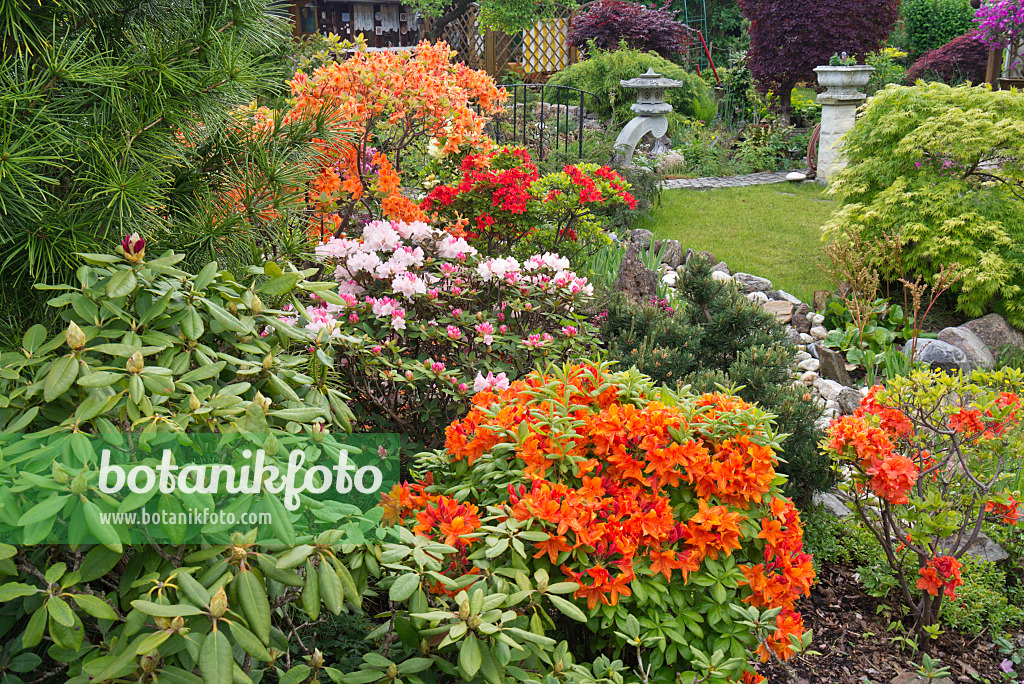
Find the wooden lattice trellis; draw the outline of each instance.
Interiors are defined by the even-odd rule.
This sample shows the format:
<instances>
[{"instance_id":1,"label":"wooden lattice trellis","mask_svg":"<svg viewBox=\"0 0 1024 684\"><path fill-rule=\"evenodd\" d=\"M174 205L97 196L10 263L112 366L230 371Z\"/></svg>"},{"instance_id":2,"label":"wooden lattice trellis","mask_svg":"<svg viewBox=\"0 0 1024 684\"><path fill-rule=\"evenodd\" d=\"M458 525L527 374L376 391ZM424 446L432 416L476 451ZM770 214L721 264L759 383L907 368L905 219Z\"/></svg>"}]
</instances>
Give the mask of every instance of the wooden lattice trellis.
<instances>
[{"instance_id":1,"label":"wooden lattice trellis","mask_svg":"<svg viewBox=\"0 0 1024 684\"><path fill-rule=\"evenodd\" d=\"M500 31L485 29L479 24L479 7L473 3L464 15L447 25L440 36L458 55L458 59L475 68L481 68L497 80L509 74L525 82L538 82L578 61L578 52L568 41L568 31L574 17L585 5L572 9L562 6L530 29L510 35Z\"/></svg>"}]
</instances>

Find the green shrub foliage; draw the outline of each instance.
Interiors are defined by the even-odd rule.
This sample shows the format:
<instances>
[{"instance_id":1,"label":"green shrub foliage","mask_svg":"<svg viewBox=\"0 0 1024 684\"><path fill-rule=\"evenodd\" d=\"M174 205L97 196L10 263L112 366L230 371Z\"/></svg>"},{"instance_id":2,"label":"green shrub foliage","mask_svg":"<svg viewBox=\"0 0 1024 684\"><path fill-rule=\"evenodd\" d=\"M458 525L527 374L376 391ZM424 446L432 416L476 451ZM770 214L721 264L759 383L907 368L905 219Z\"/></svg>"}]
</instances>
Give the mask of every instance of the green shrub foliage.
<instances>
[{"instance_id":1,"label":"green shrub foliage","mask_svg":"<svg viewBox=\"0 0 1024 684\"><path fill-rule=\"evenodd\" d=\"M902 7L907 37L907 47L910 53L915 56L944 45L953 39L966 33L973 28L974 11L971 7L969 0L903 0Z\"/></svg>"},{"instance_id":2,"label":"green shrub foliage","mask_svg":"<svg viewBox=\"0 0 1024 684\"><path fill-rule=\"evenodd\" d=\"M1024 169L1024 100L1016 92L993 92L986 87L952 87L936 83L905 88L889 87L878 93L867 105L864 114L844 141L849 165L832 179L831 191L843 205L825 228L827 235L836 239L853 232L872 242L897 234L902 244L902 267L909 275L919 273L930 279L944 266L956 262L963 268L964 276L956 285L958 310L975 317L994 307L1016 326L1024 326Z\"/></svg>"},{"instance_id":3,"label":"green shrub foliage","mask_svg":"<svg viewBox=\"0 0 1024 684\"><path fill-rule=\"evenodd\" d=\"M716 385L742 387L737 394L779 417L776 422L779 431L790 435L784 443L780 471L788 474L790 494L803 497L830 484L830 460L819 453L816 445L822 435L814 423L822 413L801 388L792 386L794 348L773 316L752 305L734 286L711 279L711 264L700 256L691 258L676 287L682 298L675 309L663 300L640 306L617 296L611 299L600 326L611 356L623 367L634 366L657 382L675 386L690 385L697 392L716 392Z\"/></svg>"},{"instance_id":4,"label":"green shrub foliage","mask_svg":"<svg viewBox=\"0 0 1024 684\"><path fill-rule=\"evenodd\" d=\"M658 73L668 78L682 81L683 87L666 91L665 100L673 105L674 111L688 117L709 121L715 116L717 110L707 84L698 76L654 53L636 51L623 46L613 52L591 49L589 58L571 66L553 76L549 82L553 85L571 86L592 93L595 97L587 99L586 105L602 117L609 117L614 113L618 121L629 121L633 116L630 107L636 98L636 91L622 88L619 81L634 78L652 68Z\"/></svg>"}]
</instances>

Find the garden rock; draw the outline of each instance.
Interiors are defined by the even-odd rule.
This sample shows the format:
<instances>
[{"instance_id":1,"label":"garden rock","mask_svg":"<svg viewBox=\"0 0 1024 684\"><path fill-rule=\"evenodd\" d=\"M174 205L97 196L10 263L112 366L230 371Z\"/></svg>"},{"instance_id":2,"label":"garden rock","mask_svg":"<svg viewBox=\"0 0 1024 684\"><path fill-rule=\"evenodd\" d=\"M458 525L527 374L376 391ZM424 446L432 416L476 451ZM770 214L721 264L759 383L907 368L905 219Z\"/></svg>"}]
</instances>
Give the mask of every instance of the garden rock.
<instances>
[{"instance_id":1,"label":"garden rock","mask_svg":"<svg viewBox=\"0 0 1024 684\"><path fill-rule=\"evenodd\" d=\"M823 399L826 403L834 401L838 398L840 393L845 387L838 382L824 378L819 377L818 381L815 381L814 386L818 391Z\"/></svg>"},{"instance_id":2,"label":"garden rock","mask_svg":"<svg viewBox=\"0 0 1024 684\"><path fill-rule=\"evenodd\" d=\"M852 386L853 382L846 368L846 363L845 356L828 348L816 345L817 356L820 363L820 367L819 371L822 376L828 379L835 381L844 386Z\"/></svg>"},{"instance_id":3,"label":"garden rock","mask_svg":"<svg viewBox=\"0 0 1024 684\"><path fill-rule=\"evenodd\" d=\"M970 547L965 552L965 554L977 557L982 560L995 563L1006 560L1010 557L1007 551L984 533L981 532Z\"/></svg>"},{"instance_id":4,"label":"garden rock","mask_svg":"<svg viewBox=\"0 0 1024 684\"><path fill-rule=\"evenodd\" d=\"M812 326L806 316L798 312L791 317L790 323L799 333L809 333Z\"/></svg>"},{"instance_id":5,"label":"garden rock","mask_svg":"<svg viewBox=\"0 0 1024 684\"><path fill-rule=\"evenodd\" d=\"M650 155L653 157L662 157L671 153L672 151L672 144L671 137L667 135L662 136L662 137L655 139L650 151Z\"/></svg>"},{"instance_id":6,"label":"garden rock","mask_svg":"<svg viewBox=\"0 0 1024 684\"><path fill-rule=\"evenodd\" d=\"M674 287L676 286L679 275L676 270L670 270L663 275L661 279L662 283L663 283L669 287Z\"/></svg>"},{"instance_id":7,"label":"garden rock","mask_svg":"<svg viewBox=\"0 0 1024 684\"><path fill-rule=\"evenodd\" d=\"M970 371L972 365L967 356L962 350L948 343L935 339L918 339L917 344L916 355L917 359L933 368L948 371L960 370L966 372ZM904 347L904 353L909 355L913 343L909 342Z\"/></svg>"},{"instance_id":8,"label":"garden rock","mask_svg":"<svg viewBox=\"0 0 1024 684\"><path fill-rule=\"evenodd\" d=\"M828 299L832 293L828 290L818 290L814 292L813 299L813 308L817 311L824 311Z\"/></svg>"},{"instance_id":9,"label":"garden rock","mask_svg":"<svg viewBox=\"0 0 1024 684\"><path fill-rule=\"evenodd\" d=\"M740 286L744 293L761 292L763 293L772 289L772 284L770 280L746 273L737 273L733 276Z\"/></svg>"},{"instance_id":10,"label":"garden rock","mask_svg":"<svg viewBox=\"0 0 1024 684\"><path fill-rule=\"evenodd\" d=\"M645 303L657 297L658 289L658 274L645 267L639 256L639 242L633 241L627 250L620 267L615 289L621 292L636 303Z\"/></svg>"},{"instance_id":11,"label":"garden rock","mask_svg":"<svg viewBox=\"0 0 1024 684\"><path fill-rule=\"evenodd\" d=\"M709 263L719 265L725 266L725 262L718 262L718 261L714 254L708 251L698 251L691 249L687 249L683 263L686 264L695 256L700 256L706 259ZM725 270L728 274L729 270L726 265ZM714 266L711 270L715 270Z\"/></svg>"},{"instance_id":12,"label":"garden rock","mask_svg":"<svg viewBox=\"0 0 1024 684\"><path fill-rule=\"evenodd\" d=\"M792 303L796 307L800 307L803 303L800 299L785 291L781 290L773 290L767 293L770 299L786 301Z\"/></svg>"},{"instance_id":13,"label":"garden rock","mask_svg":"<svg viewBox=\"0 0 1024 684\"><path fill-rule=\"evenodd\" d=\"M837 494L830 492L815 492L812 496L812 502L817 505L821 506L830 514L839 518L843 518L852 515L852 511L845 504Z\"/></svg>"},{"instance_id":14,"label":"garden rock","mask_svg":"<svg viewBox=\"0 0 1024 684\"><path fill-rule=\"evenodd\" d=\"M820 363L817 359L812 358L808 358L803 360L798 364L798 368L805 371L818 371Z\"/></svg>"},{"instance_id":15,"label":"garden rock","mask_svg":"<svg viewBox=\"0 0 1024 684\"><path fill-rule=\"evenodd\" d=\"M803 344L800 338L800 333L791 327L787 327L786 332L787 336L792 343L792 344L797 345Z\"/></svg>"},{"instance_id":16,"label":"garden rock","mask_svg":"<svg viewBox=\"0 0 1024 684\"><path fill-rule=\"evenodd\" d=\"M659 249L663 249L662 262L674 269L680 266L683 262L683 249L681 243L676 240L665 240Z\"/></svg>"},{"instance_id":17,"label":"garden rock","mask_svg":"<svg viewBox=\"0 0 1024 684\"><path fill-rule=\"evenodd\" d=\"M844 387L840 392L837 400L840 410L843 415L852 415L859 408L862 397L861 393L857 390L850 387Z\"/></svg>"},{"instance_id":18,"label":"garden rock","mask_svg":"<svg viewBox=\"0 0 1024 684\"><path fill-rule=\"evenodd\" d=\"M813 386L819 377L818 373L813 371L807 371L800 376L800 380L802 384L809 387Z\"/></svg>"},{"instance_id":19,"label":"garden rock","mask_svg":"<svg viewBox=\"0 0 1024 684\"><path fill-rule=\"evenodd\" d=\"M630 242L637 244L643 249L647 249L652 243L654 235L652 231L644 229L633 229L630 233Z\"/></svg>"},{"instance_id":20,"label":"garden rock","mask_svg":"<svg viewBox=\"0 0 1024 684\"><path fill-rule=\"evenodd\" d=\"M807 175L803 173L794 171L786 175L786 180L792 182L801 182L807 180Z\"/></svg>"},{"instance_id":21,"label":"garden rock","mask_svg":"<svg viewBox=\"0 0 1024 684\"><path fill-rule=\"evenodd\" d=\"M809 334L805 333L800 333L800 339L802 344L810 344L815 341L813 337Z\"/></svg>"},{"instance_id":22,"label":"garden rock","mask_svg":"<svg viewBox=\"0 0 1024 684\"><path fill-rule=\"evenodd\" d=\"M981 339L972 331L968 328L962 327L948 327L939 332L938 336L939 340L953 345L965 353L975 368L991 369L996 364L992 353Z\"/></svg>"},{"instance_id":23,"label":"garden rock","mask_svg":"<svg viewBox=\"0 0 1024 684\"><path fill-rule=\"evenodd\" d=\"M727 273L720 271L712 271L711 276L713 280L721 282L729 282L733 280L733 277Z\"/></svg>"},{"instance_id":24,"label":"garden rock","mask_svg":"<svg viewBox=\"0 0 1024 684\"><path fill-rule=\"evenodd\" d=\"M712 267L712 273L716 272L723 273L727 275L732 275L727 265L723 260Z\"/></svg>"},{"instance_id":25,"label":"garden rock","mask_svg":"<svg viewBox=\"0 0 1024 684\"><path fill-rule=\"evenodd\" d=\"M767 303L768 299L766 294L762 292L750 292L747 296L748 300L754 303L759 305L763 305Z\"/></svg>"},{"instance_id":26,"label":"garden rock","mask_svg":"<svg viewBox=\"0 0 1024 684\"><path fill-rule=\"evenodd\" d=\"M767 301L762 304L762 308L767 312L773 314L779 322L784 324L790 322L793 314L793 304L787 301Z\"/></svg>"},{"instance_id":27,"label":"garden rock","mask_svg":"<svg viewBox=\"0 0 1024 684\"><path fill-rule=\"evenodd\" d=\"M1024 334L1013 327L1000 315L994 313L965 323L962 327L969 329L985 344L989 347L991 351L996 352L1006 346L1024 347Z\"/></svg>"},{"instance_id":28,"label":"garden rock","mask_svg":"<svg viewBox=\"0 0 1024 684\"><path fill-rule=\"evenodd\" d=\"M813 313L808 317L812 324L812 326L822 326L825 318L823 314L817 313Z\"/></svg>"},{"instance_id":29,"label":"garden rock","mask_svg":"<svg viewBox=\"0 0 1024 684\"><path fill-rule=\"evenodd\" d=\"M828 332L827 329L820 325L816 325L810 329L809 334L816 340L824 340L827 336Z\"/></svg>"}]
</instances>

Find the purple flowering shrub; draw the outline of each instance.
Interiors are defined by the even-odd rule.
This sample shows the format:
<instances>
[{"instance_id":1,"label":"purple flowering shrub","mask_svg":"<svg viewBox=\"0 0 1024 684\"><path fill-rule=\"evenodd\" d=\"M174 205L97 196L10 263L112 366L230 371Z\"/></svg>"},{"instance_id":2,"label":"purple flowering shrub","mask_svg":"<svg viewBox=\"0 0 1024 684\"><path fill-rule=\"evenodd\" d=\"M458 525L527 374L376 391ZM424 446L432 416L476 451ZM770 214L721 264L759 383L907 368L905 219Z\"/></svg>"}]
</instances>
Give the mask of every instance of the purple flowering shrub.
<instances>
[{"instance_id":1,"label":"purple flowering shrub","mask_svg":"<svg viewBox=\"0 0 1024 684\"><path fill-rule=\"evenodd\" d=\"M350 397L359 422L406 435L411 441L431 447L444 426L468 411L472 392L501 387L540 364L582 357L596 351L595 332L580 311L592 301L593 285L569 269L568 259L552 253L534 255L521 262L513 258L486 258L464 240L427 224L378 221L367 224L357 238L332 239L317 248L317 254L338 285L320 291L312 303L296 302L292 320L329 338L339 360L331 368Z\"/></svg>"},{"instance_id":2,"label":"purple flowering shrub","mask_svg":"<svg viewBox=\"0 0 1024 684\"><path fill-rule=\"evenodd\" d=\"M977 10L975 16L981 43L992 49L1009 48L1006 60L1011 72L1020 70L1023 62L1020 53L1021 37L1024 33L1024 0L985 0Z\"/></svg>"}]
</instances>

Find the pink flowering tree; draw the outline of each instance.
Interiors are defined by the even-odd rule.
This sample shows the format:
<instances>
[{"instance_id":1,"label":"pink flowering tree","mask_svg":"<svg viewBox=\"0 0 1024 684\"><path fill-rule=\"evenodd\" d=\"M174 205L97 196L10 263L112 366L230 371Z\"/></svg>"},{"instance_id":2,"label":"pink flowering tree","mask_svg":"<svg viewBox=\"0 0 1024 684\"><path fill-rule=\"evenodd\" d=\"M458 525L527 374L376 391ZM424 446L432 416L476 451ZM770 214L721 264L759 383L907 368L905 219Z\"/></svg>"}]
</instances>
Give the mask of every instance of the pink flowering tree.
<instances>
[{"instance_id":1,"label":"pink flowering tree","mask_svg":"<svg viewBox=\"0 0 1024 684\"><path fill-rule=\"evenodd\" d=\"M1024 37L1024 0L984 0L975 15L975 20L978 25L979 39L991 49L1007 49L1006 63L1010 73L1020 74L1022 65L1021 52L1022 35Z\"/></svg>"},{"instance_id":2,"label":"pink flowering tree","mask_svg":"<svg viewBox=\"0 0 1024 684\"><path fill-rule=\"evenodd\" d=\"M484 257L464 239L422 222L407 223L379 221L367 224L357 238L331 239L316 249L336 284L322 290L313 302L294 301L294 315L302 326L319 331L337 352L333 371L350 394L357 417L364 424L405 434L414 442L433 447L438 425L446 425L467 412L473 392L504 387L507 382L533 369L539 363L560 362L596 351L595 332L580 312L592 299L594 286L571 270L567 259L554 253L537 254L525 259Z\"/></svg>"}]
</instances>

